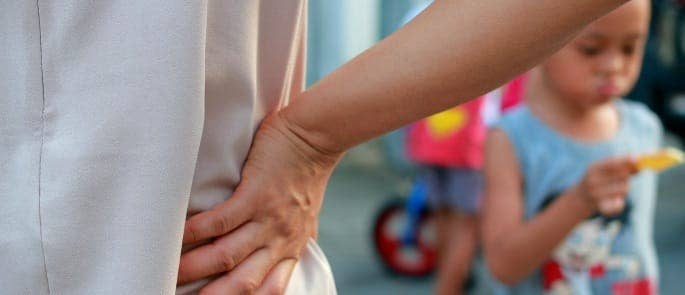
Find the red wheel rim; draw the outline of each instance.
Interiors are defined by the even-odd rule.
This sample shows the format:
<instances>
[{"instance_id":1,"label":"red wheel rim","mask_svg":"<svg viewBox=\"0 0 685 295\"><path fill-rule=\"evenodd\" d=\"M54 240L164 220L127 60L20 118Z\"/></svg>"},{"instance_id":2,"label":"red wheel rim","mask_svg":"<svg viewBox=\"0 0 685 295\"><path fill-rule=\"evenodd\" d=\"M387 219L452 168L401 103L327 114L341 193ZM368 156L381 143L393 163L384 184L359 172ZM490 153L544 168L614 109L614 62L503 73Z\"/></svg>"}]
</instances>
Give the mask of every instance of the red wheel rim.
<instances>
[{"instance_id":1,"label":"red wheel rim","mask_svg":"<svg viewBox=\"0 0 685 295\"><path fill-rule=\"evenodd\" d=\"M374 236L377 249L383 261L389 268L398 273L411 276L421 276L426 275L433 271L436 263L437 253L435 246L435 237L432 218L428 215L422 216L416 233L417 241L414 245L403 245L402 241L402 237L407 221L407 216L403 207L398 206L389 208L382 213L377 220Z\"/></svg>"}]
</instances>

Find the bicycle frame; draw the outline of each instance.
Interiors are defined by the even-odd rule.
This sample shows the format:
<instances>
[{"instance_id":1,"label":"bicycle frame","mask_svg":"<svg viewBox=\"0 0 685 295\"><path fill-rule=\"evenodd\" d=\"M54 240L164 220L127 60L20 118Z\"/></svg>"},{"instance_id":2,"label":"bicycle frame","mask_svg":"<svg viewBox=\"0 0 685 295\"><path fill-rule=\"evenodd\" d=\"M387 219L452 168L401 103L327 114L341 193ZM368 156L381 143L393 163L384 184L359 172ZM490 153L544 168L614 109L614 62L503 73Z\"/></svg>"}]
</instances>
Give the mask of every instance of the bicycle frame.
<instances>
[{"instance_id":1,"label":"bicycle frame","mask_svg":"<svg viewBox=\"0 0 685 295\"><path fill-rule=\"evenodd\" d=\"M402 241L403 245L416 245L418 238L416 235L422 214L427 207L426 203L427 199L427 186L424 180L419 178L415 180L413 184L407 200L405 204L405 209L408 216L407 223L402 236Z\"/></svg>"}]
</instances>

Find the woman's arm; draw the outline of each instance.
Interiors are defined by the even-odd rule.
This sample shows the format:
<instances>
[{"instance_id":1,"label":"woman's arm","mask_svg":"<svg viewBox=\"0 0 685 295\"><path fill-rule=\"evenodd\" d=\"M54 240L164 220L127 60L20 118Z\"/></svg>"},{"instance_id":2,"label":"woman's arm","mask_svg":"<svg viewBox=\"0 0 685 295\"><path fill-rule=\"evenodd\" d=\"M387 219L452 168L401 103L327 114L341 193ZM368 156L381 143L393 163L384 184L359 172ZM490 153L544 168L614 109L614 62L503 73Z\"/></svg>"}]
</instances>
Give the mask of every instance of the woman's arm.
<instances>
[{"instance_id":1,"label":"woman's arm","mask_svg":"<svg viewBox=\"0 0 685 295\"><path fill-rule=\"evenodd\" d=\"M537 63L561 46L586 24L628 0L568 0L546 1L512 0L437 0L427 10L399 31L345 65L305 92L290 105L265 121L259 131L243 171L243 180L232 198L211 210L193 217L186 224L184 244L212 238L230 241L236 247L224 247L219 243L192 258L185 254L181 261L180 282L191 281L214 273L229 271L228 275L209 286L219 291L264 289L282 291L283 285L269 282L286 282L299 252L316 227L316 218L326 182L341 153L352 146L417 119L477 97ZM243 236L262 236L267 243L244 243ZM245 235L237 235L235 229L243 228ZM243 226L256 223L252 228ZM233 251L237 247L245 251Z\"/></svg>"},{"instance_id":2,"label":"woman's arm","mask_svg":"<svg viewBox=\"0 0 685 295\"><path fill-rule=\"evenodd\" d=\"M483 0L473 1L437 0L421 14L397 32L343 66L304 93L281 113L295 133L323 151L342 151L352 146L417 119L477 97L536 64L560 47L585 25L628 0L575 0L571 1Z\"/></svg>"},{"instance_id":3,"label":"woman's arm","mask_svg":"<svg viewBox=\"0 0 685 295\"><path fill-rule=\"evenodd\" d=\"M484 170L486 187L482 221L482 238L486 261L493 275L504 284L514 284L524 278L541 265L554 249L576 225L594 212L593 208L581 198L573 195L573 191L565 192L545 210L530 221L524 221L523 184L520 167L507 136L500 130L493 130L487 137Z\"/></svg>"}]
</instances>

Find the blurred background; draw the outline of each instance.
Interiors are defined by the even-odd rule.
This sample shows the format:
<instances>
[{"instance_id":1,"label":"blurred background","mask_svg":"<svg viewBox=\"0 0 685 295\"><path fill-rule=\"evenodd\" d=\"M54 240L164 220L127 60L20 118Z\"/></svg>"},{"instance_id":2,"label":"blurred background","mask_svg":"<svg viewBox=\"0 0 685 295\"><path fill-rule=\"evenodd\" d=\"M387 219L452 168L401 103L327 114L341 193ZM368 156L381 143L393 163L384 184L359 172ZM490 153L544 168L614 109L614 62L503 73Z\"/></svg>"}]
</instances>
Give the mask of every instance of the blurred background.
<instances>
[{"instance_id":1,"label":"blurred background","mask_svg":"<svg viewBox=\"0 0 685 295\"><path fill-rule=\"evenodd\" d=\"M434 276L410 277L394 274L381 264L372 240L374 221L379 211L393 195L408 195L414 170L404 156L403 132L400 130L351 150L334 174L326 194L326 200L321 216L319 240L331 263L340 294L431 294ZM309 2L308 84L312 84L348 60L400 27L410 10L426 2L418 0L317 0ZM642 73L639 81L629 98L644 102L659 116L669 132L666 145L682 148L681 142L685 135L685 11L682 0L654 0L652 24ZM685 288L685 190L685 167L681 166L665 172L660 176L658 201L655 224L655 237L661 269L661 294L681 294ZM481 261L474 268L474 286L468 294L490 294Z\"/></svg>"}]
</instances>

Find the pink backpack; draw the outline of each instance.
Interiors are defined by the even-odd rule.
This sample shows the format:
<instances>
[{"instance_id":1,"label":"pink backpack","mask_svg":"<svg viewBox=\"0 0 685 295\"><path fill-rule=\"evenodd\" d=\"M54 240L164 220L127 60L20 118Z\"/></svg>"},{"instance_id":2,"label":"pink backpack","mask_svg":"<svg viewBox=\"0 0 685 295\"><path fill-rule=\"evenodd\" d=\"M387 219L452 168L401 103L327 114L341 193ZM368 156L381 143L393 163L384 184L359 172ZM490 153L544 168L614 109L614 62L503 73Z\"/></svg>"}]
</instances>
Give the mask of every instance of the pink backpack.
<instances>
[{"instance_id":1,"label":"pink backpack","mask_svg":"<svg viewBox=\"0 0 685 295\"><path fill-rule=\"evenodd\" d=\"M418 121L409 126L407 138L407 152L410 160L419 164L449 167L457 167L477 169L482 167L484 142L488 130L481 117L481 110L484 100L483 96L469 102ZM518 105L522 99L525 88L526 75L524 74L511 81L502 87L500 109L504 112Z\"/></svg>"}]
</instances>

